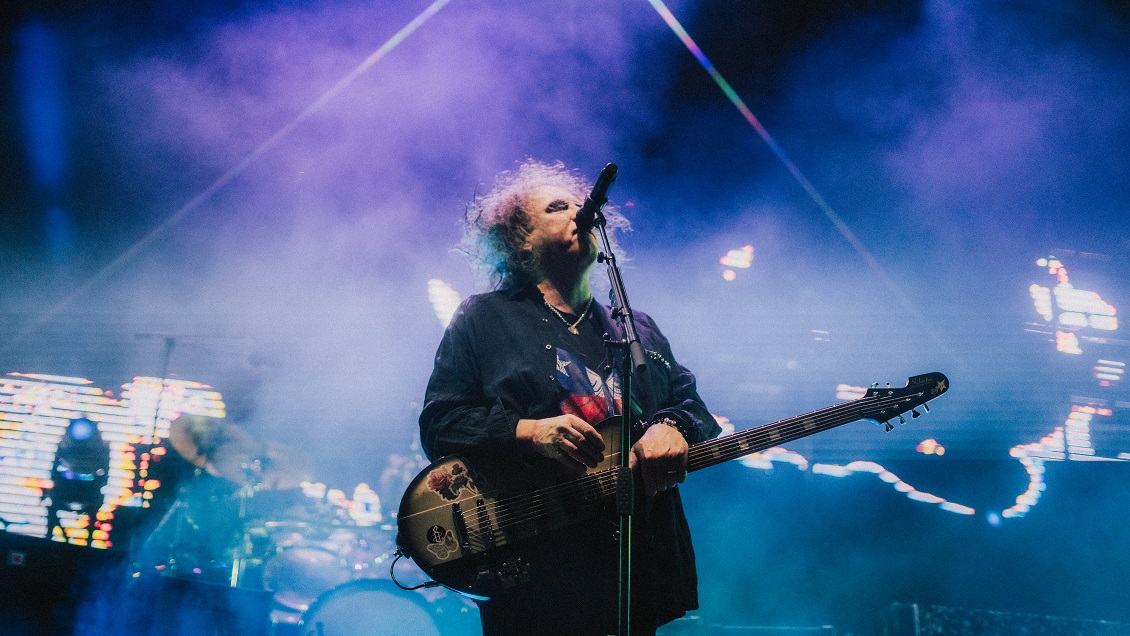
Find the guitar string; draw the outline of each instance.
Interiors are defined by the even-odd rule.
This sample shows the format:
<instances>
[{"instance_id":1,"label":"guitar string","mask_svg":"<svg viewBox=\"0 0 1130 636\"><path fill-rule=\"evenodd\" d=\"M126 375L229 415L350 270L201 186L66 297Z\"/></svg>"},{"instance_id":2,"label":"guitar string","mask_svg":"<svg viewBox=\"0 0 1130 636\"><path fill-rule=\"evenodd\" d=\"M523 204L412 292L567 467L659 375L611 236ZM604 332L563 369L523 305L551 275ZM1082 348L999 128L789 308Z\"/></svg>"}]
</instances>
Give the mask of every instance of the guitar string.
<instances>
[{"instance_id":1,"label":"guitar string","mask_svg":"<svg viewBox=\"0 0 1130 636\"><path fill-rule=\"evenodd\" d=\"M475 544L485 549L488 543L495 545L507 542L504 531L513 532L507 527L525 522L534 522L562 509L559 500L569 497L576 502L574 506L595 506L615 491L609 488L614 481L613 471L605 470L573 481L489 503L467 511L460 511L467 537L468 545ZM912 401L925 395L921 391L913 394L873 398L873 404L861 404L862 400L837 405L724 437L697 444L689 451L688 464L708 457L720 464L719 456L731 454L736 457L751 453L748 446L773 441L764 448L827 430L824 426L830 421L839 420L845 416L844 412L859 411L851 420L843 420L829 428L867 418L864 414L868 409L882 411L885 407L900 406L890 419L931 400ZM809 421L813 424L803 432L797 428L797 423L803 428ZM467 516L472 512L477 517L472 524ZM523 504L523 500L536 501L535 505ZM490 519L491 511L496 516L492 525ZM485 516L488 526L480 522ZM497 538L489 536L496 533L501 535ZM802 433L793 438L794 433Z\"/></svg>"},{"instance_id":2,"label":"guitar string","mask_svg":"<svg viewBox=\"0 0 1130 636\"><path fill-rule=\"evenodd\" d=\"M538 531L544 531L567 525L567 523L557 523L548 525L540 524L534 532L520 533L514 525L506 527L504 532L499 532L492 526L480 526L473 529L469 528L467 533L468 545L472 550L484 551L490 548L508 544L513 540L522 539L523 535L530 536L536 535ZM598 507L601 500L612 494L612 489L603 487L596 489L590 488L578 489L585 491L578 493L579 498L578 505L569 506L573 518L586 518L590 515L588 508ZM549 511L534 515L529 515L527 520L533 522L542 519L547 519L550 515ZM605 486L606 482L600 485Z\"/></svg>"},{"instance_id":3,"label":"guitar string","mask_svg":"<svg viewBox=\"0 0 1130 636\"><path fill-rule=\"evenodd\" d=\"M840 420L840 416L826 419L828 415L839 415L840 411L850 412L855 409L845 408L815 418L808 416L800 416L786 420L768 430L752 429L714 440L707 440L702 444L696 446L693 451L688 450L688 467L700 468L696 464L701 460L718 459L723 456L740 456L748 451L749 447L769 442L778 443L787 443L811 433L822 432L826 424ZM797 438L793 435L798 433L802 433ZM853 421L864 418L856 417Z\"/></svg>"},{"instance_id":4,"label":"guitar string","mask_svg":"<svg viewBox=\"0 0 1130 636\"><path fill-rule=\"evenodd\" d=\"M857 410L862 413L871 410L882 410L891 406L900 406L899 402L905 402L904 408L886 418L892 419L928 401L914 403L913 398L924 396L924 392L919 392L914 394L884 397L877 400L875 405L860 404L858 400L834 406L822 411L820 416L813 417L814 412L789 418L773 427L773 431L763 430L759 433L753 433L767 427L758 427L698 444L688 451L688 465L696 461L728 454L738 457L748 453L748 447L765 440L766 434L773 442L784 443L827 429L816 430L827 423L827 417L835 412ZM868 418L860 414L853 421ZM778 437L774 438L772 433L778 433ZM811 427L805 427L811 421ZM791 437L799 432L799 436Z\"/></svg>"},{"instance_id":5,"label":"guitar string","mask_svg":"<svg viewBox=\"0 0 1130 636\"><path fill-rule=\"evenodd\" d=\"M545 498L533 496L534 500L540 503L536 506L525 506L516 513L510 510L510 505L503 505L496 512L496 521L491 525L487 511L480 510L478 517L480 522L476 524L466 524L468 545L473 550L483 552L495 546L509 543L507 535L515 532L513 525L525 522L538 522L547 518L552 514L569 514L563 512L563 503L559 501L560 497L547 502ZM594 513L594 508L599 508L602 500L613 494L614 490L607 488L611 482L610 478L598 480L596 488L591 486L592 480L569 483L571 492L567 494L572 500L572 519L585 518ZM539 529L542 531L562 527L569 523L557 523ZM735 456L750 453L747 446ZM553 510L546 511L544 506L553 504ZM487 517L486 526L481 521L485 514ZM785 439L774 443L783 443L791 440ZM463 512L464 522L468 512ZM809 431L809 434L820 431ZM588 510L577 510L582 507ZM513 539L521 539L520 535Z\"/></svg>"},{"instance_id":6,"label":"guitar string","mask_svg":"<svg viewBox=\"0 0 1130 636\"><path fill-rule=\"evenodd\" d=\"M816 428L840 417L835 417L844 411L859 410L860 404L856 401L830 407L817 416L809 414L787 419L772 427L773 431L763 431L754 435L745 435L766 427L759 427L715 440L708 448L696 444L696 459L702 459L705 454L716 458L724 453L733 453L736 448L739 452L735 455L748 454L750 445L771 440L775 443L785 443L792 439L783 439L802 430L805 422L811 420ZM498 500L474 509L475 514L494 512L497 526L501 529L505 525L545 517L545 495L552 495L557 492L581 489L596 476L606 475L611 476L611 471L603 471L573 481L539 490L532 494L528 493L511 498ZM908 396L903 395L882 397L875 400L874 408L897 405L901 401L909 401L909 397L922 396L921 392ZM515 511L510 510L510 506L518 500L538 497L539 503L535 505L525 505ZM810 434L822 431L809 429L805 433ZM903 410L900 414L922 403L918 403ZM495 528L488 528L481 532L492 532ZM865 418L857 417L842 424ZM463 511L464 522L469 511ZM778 433L777 437L773 437L774 432Z\"/></svg>"},{"instance_id":7,"label":"guitar string","mask_svg":"<svg viewBox=\"0 0 1130 636\"><path fill-rule=\"evenodd\" d=\"M518 527L511 525L501 531L491 526L468 529L468 545L472 550L485 551L490 548L508 544L513 541L535 536L540 532L544 532L567 526L575 519L587 519L600 508L599 502L612 496L613 490L606 489L597 497L593 497L593 492L584 493L585 499L569 507L569 515L554 522L549 511L530 516L524 521L537 524L533 531L520 532Z\"/></svg>"},{"instance_id":8,"label":"guitar string","mask_svg":"<svg viewBox=\"0 0 1130 636\"><path fill-rule=\"evenodd\" d=\"M470 528L468 516L471 512L479 513L486 507L460 511L464 526L468 532L468 543L478 539L480 544L488 543L483 537L501 530L514 531L505 527L527 522L533 522L548 516L554 512L563 508L557 501L568 499L575 501L575 506L592 506L615 492L615 479L613 471L601 471L564 484L565 488L554 488L558 491L567 491L553 497L554 502L550 502L538 491L533 494L508 498L507 503L524 497L538 502L533 505L526 505L520 512L526 515L510 518L505 515L511 504L502 505L503 512L496 512L495 526ZM492 538L491 543L498 544L498 540Z\"/></svg>"},{"instance_id":9,"label":"guitar string","mask_svg":"<svg viewBox=\"0 0 1130 636\"><path fill-rule=\"evenodd\" d=\"M695 452L697 460L708 454L715 458L724 453L733 453L736 448L739 452L735 455L748 454L751 443L759 443L771 440L775 443L785 443L791 439L782 439L801 431L804 423L809 420L815 423L813 429L840 418L836 416L844 411L859 410L860 404L856 401L830 407L817 416L810 414L794 417L772 426L773 432L763 431L754 435L744 435L766 427L760 427L715 440L708 448L696 445L703 452ZM585 483L592 481L589 477L612 474L610 470L590 476L538 491L535 495L527 494L486 504L473 510L477 515L494 511L497 529L504 529L505 525L535 520L549 514L544 507L549 504L543 495L551 495L558 491L583 489ZM886 406L895 406L901 401L911 402L908 398L923 395L919 392L910 396L889 396L876 399L873 407L879 409ZM533 506L527 505L515 510L509 509L516 499L536 497L540 502ZM492 527L475 531L482 533L494 532L496 528ZM843 423L865 418L858 416ZM809 429L806 434L822 431ZM906 407L903 412L921 403ZM468 510L463 513L465 524ZM774 432L778 433L777 437L773 437Z\"/></svg>"},{"instance_id":10,"label":"guitar string","mask_svg":"<svg viewBox=\"0 0 1130 636\"><path fill-rule=\"evenodd\" d=\"M713 459L736 452L735 457L750 453L749 447L765 442L786 443L793 440L787 438L795 433L804 433L800 437L822 431L816 429L831 421L840 419L842 412L856 410L867 411L861 406L869 406L871 410L881 410L885 407L896 406L901 402L911 403L914 397L922 397L923 391L909 395L877 397L872 405L861 405L859 400L829 407L825 409L787 419L776 425L766 425L724 437L697 444L688 452L688 465L695 461L709 458ZM471 525L466 515L473 511L478 518L484 513L489 517L493 511L496 527L482 528L475 519L476 533L484 534L501 530L506 526L534 520L549 515L545 508L551 503L544 500L560 493L585 496L584 489L597 478L607 477L607 481L612 481L613 471L608 470L568 482L536 491L487 503L468 511L461 511L465 525L470 533ZM512 510L511 506L520 500L537 498L539 503ZM601 497L606 496L605 488L608 484L599 484L587 490L597 490ZM926 402L920 402L908 406L890 417L894 417ZM806 430L803 425L812 421L812 426ZM861 416L843 423L867 418ZM772 426L772 430L760 430Z\"/></svg>"},{"instance_id":11,"label":"guitar string","mask_svg":"<svg viewBox=\"0 0 1130 636\"><path fill-rule=\"evenodd\" d=\"M759 426L722 437L703 441L690 447L688 453L688 463L707 454L715 458L723 452L730 453L734 451L733 447L737 446L739 451L736 456L757 452L748 450L749 442L762 443L764 434L772 435L769 430L781 431L791 424L811 419L815 423L812 428L825 425L827 417L840 418L840 412L853 409L878 411L887 406L898 406L899 401L904 400L908 402L902 409L887 419L892 419L935 398L912 403L912 398L921 398L925 392L919 391L918 393L882 396L878 398L865 398L828 407L768 424ZM564 482L561 484L537 490L550 495L558 488L567 488L572 482ZM444 508L451 504L442 504L433 508L416 511L413 515L431 512ZM841 421L840 425L863 419L874 419L862 414L853 420ZM877 404L872 404L867 408L862 408L864 400L876 400ZM492 506L506 503L508 499L502 499L487 504ZM809 430L802 437L820 432L823 430ZM515 499L529 496L529 492L515 495ZM905 391L905 389L895 389L895 391ZM785 440L782 444L794 440ZM463 501L473 498L468 496ZM744 449L741 442L745 442Z\"/></svg>"}]
</instances>

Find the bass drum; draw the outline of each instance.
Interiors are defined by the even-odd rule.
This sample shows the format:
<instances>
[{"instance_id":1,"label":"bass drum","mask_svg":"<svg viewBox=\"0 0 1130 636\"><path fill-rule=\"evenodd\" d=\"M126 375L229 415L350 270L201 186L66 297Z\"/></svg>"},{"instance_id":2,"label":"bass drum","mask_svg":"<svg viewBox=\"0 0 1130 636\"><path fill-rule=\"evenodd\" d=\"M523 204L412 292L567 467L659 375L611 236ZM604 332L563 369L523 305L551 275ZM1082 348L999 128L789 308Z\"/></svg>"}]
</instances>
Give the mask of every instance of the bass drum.
<instances>
[{"instance_id":1,"label":"bass drum","mask_svg":"<svg viewBox=\"0 0 1130 636\"><path fill-rule=\"evenodd\" d=\"M441 632L437 626L426 600L418 593L399 589L391 582L383 580L363 579L342 585L322 595L303 616L301 624L301 636L440 636Z\"/></svg>"},{"instance_id":2,"label":"bass drum","mask_svg":"<svg viewBox=\"0 0 1130 636\"><path fill-rule=\"evenodd\" d=\"M263 570L263 583L265 588L274 593L274 601L286 609L305 612L319 596L351 580L351 574L348 565L336 551L315 543L299 543L278 550L266 563Z\"/></svg>"}]
</instances>

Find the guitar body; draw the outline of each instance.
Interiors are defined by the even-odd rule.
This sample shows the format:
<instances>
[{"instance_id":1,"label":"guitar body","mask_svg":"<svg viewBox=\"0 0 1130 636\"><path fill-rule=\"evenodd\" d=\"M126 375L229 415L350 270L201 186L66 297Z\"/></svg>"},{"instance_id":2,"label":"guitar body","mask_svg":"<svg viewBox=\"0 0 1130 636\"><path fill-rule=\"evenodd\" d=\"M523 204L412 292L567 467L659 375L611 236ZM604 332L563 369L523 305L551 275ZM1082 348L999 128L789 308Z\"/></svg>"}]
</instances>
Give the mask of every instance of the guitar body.
<instances>
[{"instance_id":1,"label":"guitar body","mask_svg":"<svg viewBox=\"0 0 1130 636\"><path fill-rule=\"evenodd\" d=\"M444 586L476 599L487 600L498 593L519 586L530 578L531 555L539 549L552 549L553 531L603 515L614 518L634 497L630 470L619 466L622 449L619 418L609 418L596 427L605 441L606 455L602 464L575 478L554 462L535 456L531 465L515 465L493 458L449 456L432 463L413 480L404 495L399 509L397 544L425 572ZM862 419L884 422L891 431L893 418L905 423L904 413L919 417L916 408L948 391L948 378L937 372L911 377L903 389L871 387L862 398L689 446L687 465L688 473Z\"/></svg>"},{"instance_id":2,"label":"guitar body","mask_svg":"<svg viewBox=\"0 0 1130 636\"><path fill-rule=\"evenodd\" d=\"M619 472L620 450L620 419L610 418L595 426L605 442L606 450L602 464L588 470L583 477L574 477L545 460L540 471L519 468L484 458L444 457L431 464L412 480L403 497L398 515L397 546L431 577L453 590L482 601L521 584L528 578L529 547L553 531L601 515L614 516Z\"/></svg>"}]
</instances>

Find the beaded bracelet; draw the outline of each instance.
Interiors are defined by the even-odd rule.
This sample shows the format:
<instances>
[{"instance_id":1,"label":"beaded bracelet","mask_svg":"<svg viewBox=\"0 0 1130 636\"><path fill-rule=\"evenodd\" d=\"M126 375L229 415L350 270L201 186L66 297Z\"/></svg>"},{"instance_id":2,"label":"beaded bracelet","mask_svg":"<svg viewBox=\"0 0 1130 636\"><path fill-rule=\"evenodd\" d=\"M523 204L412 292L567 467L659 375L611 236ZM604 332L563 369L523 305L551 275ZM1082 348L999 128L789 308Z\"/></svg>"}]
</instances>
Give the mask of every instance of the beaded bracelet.
<instances>
[{"instance_id":1,"label":"beaded bracelet","mask_svg":"<svg viewBox=\"0 0 1130 636\"><path fill-rule=\"evenodd\" d=\"M662 418L652 421L650 425L659 424L665 424L674 428L679 431L684 438L689 441L691 437L689 429L671 417L662 417Z\"/></svg>"}]
</instances>

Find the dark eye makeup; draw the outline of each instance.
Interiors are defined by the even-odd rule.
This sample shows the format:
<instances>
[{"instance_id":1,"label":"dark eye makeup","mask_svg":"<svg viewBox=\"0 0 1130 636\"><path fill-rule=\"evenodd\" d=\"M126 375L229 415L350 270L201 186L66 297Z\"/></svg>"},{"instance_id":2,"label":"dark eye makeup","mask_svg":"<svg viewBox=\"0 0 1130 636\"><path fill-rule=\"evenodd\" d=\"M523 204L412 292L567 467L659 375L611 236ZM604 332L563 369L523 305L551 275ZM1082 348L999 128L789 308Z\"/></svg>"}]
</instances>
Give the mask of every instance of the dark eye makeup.
<instances>
[{"instance_id":1,"label":"dark eye makeup","mask_svg":"<svg viewBox=\"0 0 1130 636\"><path fill-rule=\"evenodd\" d=\"M547 207L545 211L548 213L552 213L567 209L568 209L570 205L567 201L560 199L552 201Z\"/></svg>"}]
</instances>

